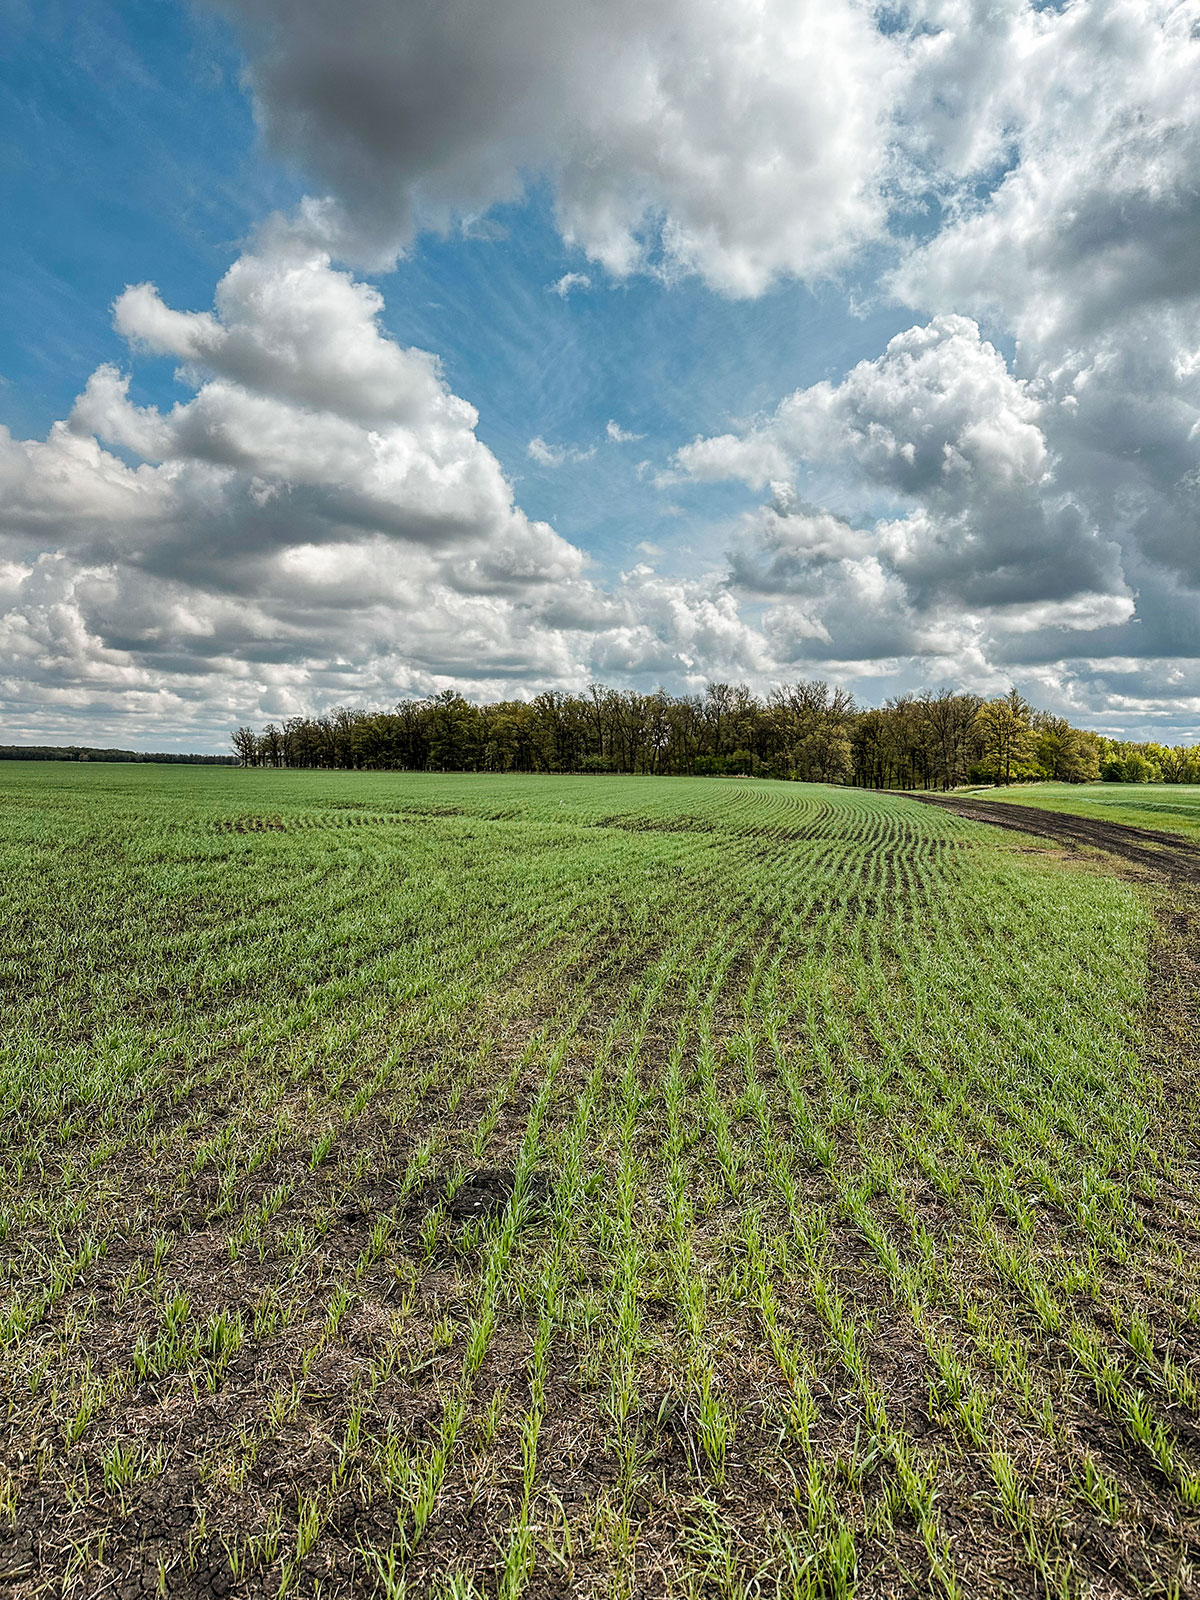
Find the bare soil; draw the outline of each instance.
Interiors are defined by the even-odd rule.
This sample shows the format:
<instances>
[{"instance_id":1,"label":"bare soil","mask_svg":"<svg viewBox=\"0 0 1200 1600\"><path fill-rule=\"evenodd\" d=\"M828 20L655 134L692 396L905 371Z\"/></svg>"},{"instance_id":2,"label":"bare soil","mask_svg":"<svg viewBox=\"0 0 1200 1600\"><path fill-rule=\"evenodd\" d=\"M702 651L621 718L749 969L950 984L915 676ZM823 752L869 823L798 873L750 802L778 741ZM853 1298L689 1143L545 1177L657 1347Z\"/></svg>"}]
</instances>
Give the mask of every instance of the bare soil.
<instances>
[{"instance_id":1,"label":"bare soil","mask_svg":"<svg viewBox=\"0 0 1200 1600\"><path fill-rule=\"evenodd\" d=\"M1092 847L1118 856L1124 861L1170 883L1200 885L1200 846L1150 829L1005 802L996 802L956 796L909 795L923 803L1004 828L1035 834L1071 847Z\"/></svg>"}]
</instances>

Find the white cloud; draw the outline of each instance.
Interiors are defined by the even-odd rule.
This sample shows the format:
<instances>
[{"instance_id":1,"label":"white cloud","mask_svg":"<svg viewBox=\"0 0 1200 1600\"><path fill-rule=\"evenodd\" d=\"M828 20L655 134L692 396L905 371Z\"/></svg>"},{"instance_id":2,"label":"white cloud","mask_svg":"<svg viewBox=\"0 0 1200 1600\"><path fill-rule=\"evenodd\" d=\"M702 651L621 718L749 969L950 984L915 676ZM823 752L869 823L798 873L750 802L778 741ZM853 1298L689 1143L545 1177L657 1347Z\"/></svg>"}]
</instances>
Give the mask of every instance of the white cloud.
<instances>
[{"instance_id":1,"label":"white cloud","mask_svg":"<svg viewBox=\"0 0 1200 1600\"><path fill-rule=\"evenodd\" d=\"M538 608L545 591L582 582L584 554L518 510L499 464L475 434L475 410L448 389L432 356L397 346L378 327L378 293L281 234L237 262L219 285L214 313L176 313L146 284L120 297L115 320L133 344L177 357L193 394L165 412L131 402L129 376L107 365L93 373L67 422L56 424L44 441L17 440L0 431L0 536L4 549L0 651L50 699L65 694L80 704L115 695L126 708L172 700L178 725L201 688L215 715L288 682L311 697L374 685L380 693L461 671L485 680L541 673L555 682L584 670L569 640L542 627ZM141 459L131 465L106 444Z\"/></svg>"},{"instance_id":2,"label":"white cloud","mask_svg":"<svg viewBox=\"0 0 1200 1600\"><path fill-rule=\"evenodd\" d=\"M569 463L578 463L591 459L596 453L596 447L575 447L548 444L541 436L535 436L527 445L527 455L543 467L557 468Z\"/></svg>"},{"instance_id":3,"label":"white cloud","mask_svg":"<svg viewBox=\"0 0 1200 1600\"><path fill-rule=\"evenodd\" d=\"M730 582L744 594L777 599L767 627L776 651L794 647L844 660L980 654L985 659L1012 633L1079 632L1124 624L1135 608L1117 544L1100 534L1085 502L1057 479L1058 462L1044 431L1058 412L1052 395L1012 374L1001 355L968 318L946 315L894 337L877 360L860 362L839 383L821 382L787 397L772 416L741 431L695 442L676 453L676 469L699 479L738 478L755 488L770 480L771 500L746 519L730 554ZM810 504L797 490L796 479L816 469L826 484L830 504Z\"/></svg>"},{"instance_id":4,"label":"white cloud","mask_svg":"<svg viewBox=\"0 0 1200 1600\"><path fill-rule=\"evenodd\" d=\"M615 420L610 419L606 425L606 436L610 442L619 444L639 441L646 436L642 433L637 433L623 429Z\"/></svg>"},{"instance_id":5,"label":"white cloud","mask_svg":"<svg viewBox=\"0 0 1200 1600\"><path fill-rule=\"evenodd\" d=\"M974 478L997 488L1036 484L1046 472L1046 445L1038 424L1039 406L1024 384L1013 378L1002 358L970 319L948 315L894 337L878 360L861 362L836 385L824 381L784 399L771 419L743 431L695 441L676 453L675 465L694 478L710 481L737 477L752 487L785 478L797 460L849 457L874 483L908 497Z\"/></svg>"},{"instance_id":6,"label":"white cloud","mask_svg":"<svg viewBox=\"0 0 1200 1600\"><path fill-rule=\"evenodd\" d=\"M1124 657L1176 651L1200 634L1200 435L1200 370L1200 284L1194 270L1200 243L1200 7L1195 0L1120 0L1037 9L1010 1L983 14L966 0L939 0L914 83L914 114L937 156L932 177L948 207L948 223L903 261L892 282L913 305L983 314L1011 332L1016 347L1014 370L1039 405L1038 424L1053 460L1054 482L1115 545L1137 612L1120 623L1099 603L1091 610L1095 642ZM1025 639L1029 652L1055 648L1031 605Z\"/></svg>"},{"instance_id":7,"label":"white cloud","mask_svg":"<svg viewBox=\"0 0 1200 1600\"><path fill-rule=\"evenodd\" d=\"M267 228L257 248L238 258L217 286L215 314L178 312L166 307L152 284L127 288L114 305L114 326L135 346L180 359L200 373L229 381L247 392L289 402L371 427L427 425L451 432L476 426L475 408L446 389L436 358L425 351L403 348L380 334L377 320L383 304L379 290L345 272L331 270L328 255L283 226Z\"/></svg>"},{"instance_id":8,"label":"white cloud","mask_svg":"<svg viewBox=\"0 0 1200 1600\"><path fill-rule=\"evenodd\" d=\"M576 272L567 272L549 286L550 290L564 300L576 289L590 289L592 281L588 274Z\"/></svg>"},{"instance_id":9,"label":"white cloud","mask_svg":"<svg viewBox=\"0 0 1200 1600\"><path fill-rule=\"evenodd\" d=\"M518 509L499 465L474 432L474 409L449 391L432 357L396 346L378 327L379 295L279 234L230 269L211 313L177 313L148 285L120 298L116 316L132 342L179 358L190 395L166 411L132 401L130 376L106 365L91 375L70 416L39 442L0 434L0 695L9 727L43 739L86 722L144 747L165 729L208 743L236 721L455 686L492 697L583 683L598 672L698 683L707 672L762 673L770 655L718 573L688 582L663 579L641 565L606 590L590 580L584 553Z\"/></svg>"},{"instance_id":10,"label":"white cloud","mask_svg":"<svg viewBox=\"0 0 1200 1600\"><path fill-rule=\"evenodd\" d=\"M541 465L549 467L556 467L565 463L567 456L565 447L550 446L540 435L530 440L527 447L528 456Z\"/></svg>"},{"instance_id":11,"label":"white cloud","mask_svg":"<svg viewBox=\"0 0 1200 1600\"><path fill-rule=\"evenodd\" d=\"M1194 263L1200 244L1200 7L1192 0L1119 0L1042 9L1011 3L989 9L987 25L971 0L946 0L931 9L942 30L925 40L923 67L915 79L913 113L928 132L938 134L939 180L954 200L951 223L907 260L897 277L898 287L911 303L1000 311L1023 338L1079 338L1138 308L1197 297ZM1002 180L976 199L975 182L1002 155L1009 167Z\"/></svg>"},{"instance_id":12,"label":"white cloud","mask_svg":"<svg viewBox=\"0 0 1200 1600\"><path fill-rule=\"evenodd\" d=\"M308 206L307 225L371 265L388 258L422 227L442 228L522 193L530 173L550 178L562 237L614 274L625 275L659 256L667 271L696 272L728 294L758 294L779 274L829 272L882 226L888 121L903 72L903 45L880 34L859 0L764 0L753 6L710 0L613 0L602 6L547 0L512 0L501 9L476 0L450 6L412 7L381 0L347 0L334 29L322 0L225 0L246 37L260 121L272 146L335 198Z\"/></svg>"},{"instance_id":13,"label":"white cloud","mask_svg":"<svg viewBox=\"0 0 1200 1600\"><path fill-rule=\"evenodd\" d=\"M589 655L596 673L654 681L693 684L724 679L761 681L775 663L763 634L742 616L733 594L715 577L682 581L660 576L641 562L620 578L610 598L611 613L604 628L597 630Z\"/></svg>"}]
</instances>

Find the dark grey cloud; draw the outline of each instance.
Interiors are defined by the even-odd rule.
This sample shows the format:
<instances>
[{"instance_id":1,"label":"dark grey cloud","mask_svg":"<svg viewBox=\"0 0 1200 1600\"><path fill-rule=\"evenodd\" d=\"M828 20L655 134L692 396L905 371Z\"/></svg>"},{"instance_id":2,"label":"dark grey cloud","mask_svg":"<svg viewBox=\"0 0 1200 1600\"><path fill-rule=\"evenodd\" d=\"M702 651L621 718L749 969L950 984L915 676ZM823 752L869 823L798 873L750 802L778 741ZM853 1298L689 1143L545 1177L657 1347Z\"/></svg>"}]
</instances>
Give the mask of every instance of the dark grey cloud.
<instances>
[{"instance_id":1,"label":"dark grey cloud","mask_svg":"<svg viewBox=\"0 0 1200 1600\"><path fill-rule=\"evenodd\" d=\"M605 5L513 0L500 7L476 0L429 6L397 5L391 0L344 0L335 23L321 0L224 0L246 39L259 116L270 144L332 197L307 207L306 226L347 253L379 263L406 245L420 227L444 228L521 194L531 175L550 179L563 235L612 272L627 273L658 253L672 270L695 271L726 292L754 295L780 273L822 273L882 226L891 77L903 71L900 43L880 35L856 0L768 0L751 11L710 0L609 0Z\"/></svg>"}]
</instances>

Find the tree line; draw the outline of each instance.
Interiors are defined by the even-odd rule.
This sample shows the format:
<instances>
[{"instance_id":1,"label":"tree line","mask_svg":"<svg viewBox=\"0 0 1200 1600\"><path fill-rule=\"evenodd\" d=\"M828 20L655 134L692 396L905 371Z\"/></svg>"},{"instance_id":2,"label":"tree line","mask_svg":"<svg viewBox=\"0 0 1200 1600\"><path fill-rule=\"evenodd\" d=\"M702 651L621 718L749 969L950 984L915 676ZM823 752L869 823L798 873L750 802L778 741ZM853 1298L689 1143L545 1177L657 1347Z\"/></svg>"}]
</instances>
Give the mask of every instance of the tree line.
<instances>
[{"instance_id":1,"label":"tree line","mask_svg":"<svg viewBox=\"0 0 1200 1600\"><path fill-rule=\"evenodd\" d=\"M1113 741L1032 706L1015 690L994 699L948 689L894 697L878 708L859 708L847 690L815 680L780 687L761 699L744 686L714 683L703 694L673 696L661 689L649 694L592 684L583 694L548 691L528 700L475 705L453 691L400 702L388 711L338 707L326 714L269 723L259 732L243 726L233 733L234 760L246 767L387 770L761 776L895 789L952 787L971 782L1009 783L1035 779L1200 782L1200 749Z\"/></svg>"},{"instance_id":2,"label":"tree line","mask_svg":"<svg viewBox=\"0 0 1200 1600\"><path fill-rule=\"evenodd\" d=\"M119 748L90 747L74 745L62 746L36 746L2 745L0 749L0 760L29 761L125 763L146 764L231 765L239 763L239 755L201 753L153 752L141 752Z\"/></svg>"}]
</instances>

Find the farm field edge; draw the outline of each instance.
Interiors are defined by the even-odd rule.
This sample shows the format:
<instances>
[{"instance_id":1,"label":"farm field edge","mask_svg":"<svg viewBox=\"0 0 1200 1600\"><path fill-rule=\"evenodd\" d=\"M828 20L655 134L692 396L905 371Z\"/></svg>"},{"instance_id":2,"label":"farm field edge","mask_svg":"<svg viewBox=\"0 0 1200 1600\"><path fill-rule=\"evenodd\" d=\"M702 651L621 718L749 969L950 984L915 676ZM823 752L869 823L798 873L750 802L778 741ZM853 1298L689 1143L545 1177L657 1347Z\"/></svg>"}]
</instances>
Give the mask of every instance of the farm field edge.
<instances>
[{"instance_id":1,"label":"farm field edge","mask_svg":"<svg viewBox=\"0 0 1200 1600\"><path fill-rule=\"evenodd\" d=\"M1193 1062L1188 1038L1159 1016L1185 969L1194 912L1054 849L889 795L762 781L284 773L102 767L0 770L0 847L6 902L0 1372L9 1400L0 1579L13 1593L348 1594L1185 1594L1193 1592L1200 1472Z\"/></svg>"}]
</instances>

